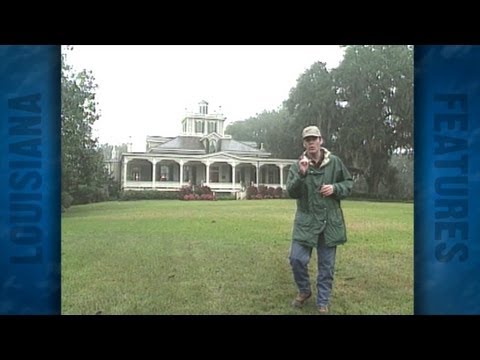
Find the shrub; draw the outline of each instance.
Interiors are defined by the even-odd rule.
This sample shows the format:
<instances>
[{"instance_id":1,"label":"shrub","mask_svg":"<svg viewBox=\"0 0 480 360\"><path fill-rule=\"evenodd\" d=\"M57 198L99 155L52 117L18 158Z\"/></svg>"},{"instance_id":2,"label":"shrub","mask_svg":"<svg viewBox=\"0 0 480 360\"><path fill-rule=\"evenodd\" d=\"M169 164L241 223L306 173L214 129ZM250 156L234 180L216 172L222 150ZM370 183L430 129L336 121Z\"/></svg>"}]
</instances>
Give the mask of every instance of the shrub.
<instances>
[{"instance_id":1,"label":"shrub","mask_svg":"<svg viewBox=\"0 0 480 360\"><path fill-rule=\"evenodd\" d=\"M258 192L257 188L254 186L248 186L246 193L247 191L246 198L249 199L254 199L256 196Z\"/></svg>"},{"instance_id":2,"label":"shrub","mask_svg":"<svg viewBox=\"0 0 480 360\"><path fill-rule=\"evenodd\" d=\"M259 185L258 188L258 194L262 195L262 198L266 196L264 195L267 195L267 190L268 190L267 186L263 185Z\"/></svg>"},{"instance_id":3,"label":"shrub","mask_svg":"<svg viewBox=\"0 0 480 360\"><path fill-rule=\"evenodd\" d=\"M273 192L273 196L275 199L279 199L283 197L283 189L281 187L277 187Z\"/></svg>"},{"instance_id":4,"label":"shrub","mask_svg":"<svg viewBox=\"0 0 480 360\"><path fill-rule=\"evenodd\" d=\"M119 200L123 201L140 200L171 200L179 198L179 191L166 192L168 191L156 191L152 190L142 191L133 191L125 191L120 194Z\"/></svg>"},{"instance_id":5,"label":"shrub","mask_svg":"<svg viewBox=\"0 0 480 360\"><path fill-rule=\"evenodd\" d=\"M108 197L107 189L105 187L92 185L79 185L77 189L71 194L73 198L72 205L85 204L106 201Z\"/></svg>"},{"instance_id":6,"label":"shrub","mask_svg":"<svg viewBox=\"0 0 480 360\"><path fill-rule=\"evenodd\" d=\"M180 189L179 194L179 199L185 199L185 196L188 195L193 194L193 190L192 186L185 185Z\"/></svg>"},{"instance_id":7,"label":"shrub","mask_svg":"<svg viewBox=\"0 0 480 360\"><path fill-rule=\"evenodd\" d=\"M234 193L223 193L219 192L221 193L215 193L215 199L218 200L236 200L236 194Z\"/></svg>"},{"instance_id":8,"label":"shrub","mask_svg":"<svg viewBox=\"0 0 480 360\"><path fill-rule=\"evenodd\" d=\"M264 185L260 185L257 190L256 186L251 186L247 188L247 192L246 197L248 200L253 199L274 199L289 198L287 191L282 189L280 186L276 188L268 187Z\"/></svg>"},{"instance_id":9,"label":"shrub","mask_svg":"<svg viewBox=\"0 0 480 360\"><path fill-rule=\"evenodd\" d=\"M183 186L179 193L179 199L184 200L216 200L215 196L212 191L210 187L203 185L199 186Z\"/></svg>"},{"instance_id":10,"label":"shrub","mask_svg":"<svg viewBox=\"0 0 480 360\"><path fill-rule=\"evenodd\" d=\"M73 198L68 192L64 191L61 194L61 207L62 213L72 205Z\"/></svg>"}]
</instances>

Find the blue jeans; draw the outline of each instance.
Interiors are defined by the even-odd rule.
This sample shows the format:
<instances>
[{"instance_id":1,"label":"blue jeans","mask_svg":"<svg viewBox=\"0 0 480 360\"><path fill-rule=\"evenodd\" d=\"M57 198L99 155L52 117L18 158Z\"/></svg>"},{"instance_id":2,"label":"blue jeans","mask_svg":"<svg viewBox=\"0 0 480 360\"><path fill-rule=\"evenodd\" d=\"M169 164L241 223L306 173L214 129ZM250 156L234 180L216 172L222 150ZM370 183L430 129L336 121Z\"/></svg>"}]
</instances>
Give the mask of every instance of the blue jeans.
<instances>
[{"instance_id":1,"label":"blue jeans","mask_svg":"<svg viewBox=\"0 0 480 360\"><path fill-rule=\"evenodd\" d=\"M317 284L317 306L324 306L328 305L332 289L335 266L336 246L326 247L323 232L319 236L317 244L318 269ZM294 279L300 293L310 293L311 291L308 267L312 252L312 248L301 244L293 240L289 257L293 272Z\"/></svg>"}]
</instances>

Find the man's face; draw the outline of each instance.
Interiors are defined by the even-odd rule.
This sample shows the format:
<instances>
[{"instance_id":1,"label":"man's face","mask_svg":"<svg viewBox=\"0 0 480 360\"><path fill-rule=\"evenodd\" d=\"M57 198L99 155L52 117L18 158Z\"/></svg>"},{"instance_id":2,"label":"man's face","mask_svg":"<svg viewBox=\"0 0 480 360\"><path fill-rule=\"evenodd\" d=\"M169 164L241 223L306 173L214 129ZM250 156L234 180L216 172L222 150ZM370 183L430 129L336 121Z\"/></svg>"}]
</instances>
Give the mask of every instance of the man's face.
<instances>
[{"instance_id":1,"label":"man's face","mask_svg":"<svg viewBox=\"0 0 480 360\"><path fill-rule=\"evenodd\" d=\"M320 151L320 147L322 143L322 138L320 137L310 136L305 138L304 139L304 146L307 152L311 155L318 153Z\"/></svg>"}]
</instances>

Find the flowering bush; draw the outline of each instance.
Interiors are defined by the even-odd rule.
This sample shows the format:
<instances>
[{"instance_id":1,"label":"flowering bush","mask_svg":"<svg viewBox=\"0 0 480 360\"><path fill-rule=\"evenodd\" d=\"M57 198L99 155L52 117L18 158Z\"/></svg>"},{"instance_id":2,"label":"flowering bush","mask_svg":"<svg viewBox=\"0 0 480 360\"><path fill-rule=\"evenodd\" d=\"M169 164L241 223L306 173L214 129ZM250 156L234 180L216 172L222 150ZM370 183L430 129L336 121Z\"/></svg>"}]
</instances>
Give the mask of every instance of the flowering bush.
<instances>
[{"instance_id":1,"label":"flowering bush","mask_svg":"<svg viewBox=\"0 0 480 360\"><path fill-rule=\"evenodd\" d=\"M264 185L260 185L258 188L254 186L250 186L247 188L247 192L246 197L248 200L255 199L280 199L285 197L283 193L283 189L280 187L275 188L271 187L268 187Z\"/></svg>"},{"instance_id":2,"label":"flowering bush","mask_svg":"<svg viewBox=\"0 0 480 360\"><path fill-rule=\"evenodd\" d=\"M182 200L216 200L215 195L208 186L201 185L201 186L187 186L182 187L179 193L179 198Z\"/></svg>"},{"instance_id":3,"label":"flowering bush","mask_svg":"<svg viewBox=\"0 0 480 360\"><path fill-rule=\"evenodd\" d=\"M256 196L258 192L257 188L254 186L249 186L246 191L246 198L249 199L254 199Z\"/></svg>"}]
</instances>

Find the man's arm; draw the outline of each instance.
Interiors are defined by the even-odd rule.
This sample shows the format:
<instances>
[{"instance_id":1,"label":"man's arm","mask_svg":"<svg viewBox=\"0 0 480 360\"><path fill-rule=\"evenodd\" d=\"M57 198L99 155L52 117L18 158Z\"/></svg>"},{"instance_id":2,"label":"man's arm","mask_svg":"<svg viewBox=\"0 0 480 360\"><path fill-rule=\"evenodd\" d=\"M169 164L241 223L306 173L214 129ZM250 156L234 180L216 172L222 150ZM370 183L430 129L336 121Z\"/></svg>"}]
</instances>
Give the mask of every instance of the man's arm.
<instances>
[{"instance_id":1,"label":"man's arm","mask_svg":"<svg viewBox=\"0 0 480 360\"><path fill-rule=\"evenodd\" d=\"M353 187L353 179L350 173L346 167L340 159L338 159L339 167L336 172L335 176L334 191L333 195L340 200L345 198L350 195Z\"/></svg>"},{"instance_id":2,"label":"man's arm","mask_svg":"<svg viewBox=\"0 0 480 360\"><path fill-rule=\"evenodd\" d=\"M302 190L304 182L305 175L300 175L299 170L298 161L292 164L289 170L286 187L288 193L291 198L297 199L302 196Z\"/></svg>"}]
</instances>

